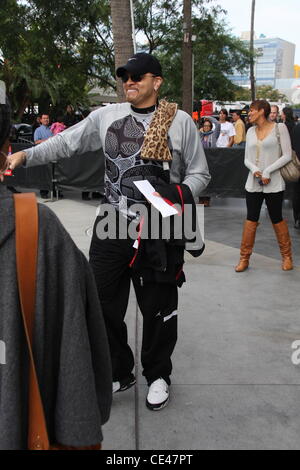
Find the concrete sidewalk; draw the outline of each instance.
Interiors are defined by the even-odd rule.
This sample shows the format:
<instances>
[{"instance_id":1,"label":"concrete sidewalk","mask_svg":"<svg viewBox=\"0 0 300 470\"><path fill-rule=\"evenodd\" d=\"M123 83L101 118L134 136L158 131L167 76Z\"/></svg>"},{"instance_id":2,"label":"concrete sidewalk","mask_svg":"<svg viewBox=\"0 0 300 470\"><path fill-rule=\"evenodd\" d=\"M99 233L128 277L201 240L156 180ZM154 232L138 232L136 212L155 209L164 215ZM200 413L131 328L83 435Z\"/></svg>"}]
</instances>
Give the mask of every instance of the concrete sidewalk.
<instances>
[{"instance_id":1,"label":"concrete sidewalk","mask_svg":"<svg viewBox=\"0 0 300 470\"><path fill-rule=\"evenodd\" d=\"M133 450L137 449L168 450L225 449L299 449L300 421L300 366L293 365L291 358L293 351L291 345L296 340L300 340L299 301L300 269L300 233L291 228L296 265L292 272L282 272L280 265L280 256L271 225L263 214L261 220L261 226L257 236L256 252L251 259L251 268L244 273L236 274L233 268L239 257L239 245L245 212L243 206L219 205L216 200L212 207L205 209L206 251L196 260L187 255L185 267L187 282L180 290L179 317L179 338L173 357L173 370L170 405L159 412L150 412L145 406L147 387L141 372L139 354L141 339L141 316L137 311L135 299L132 291L127 316L130 343L136 355L137 386L127 391L115 394L110 420L104 427L104 449ZM59 217L80 249L87 255L90 242L91 229L95 216L95 202L83 202L76 196L66 193L67 198L48 205ZM290 209L286 208L286 216L291 219Z\"/></svg>"}]
</instances>

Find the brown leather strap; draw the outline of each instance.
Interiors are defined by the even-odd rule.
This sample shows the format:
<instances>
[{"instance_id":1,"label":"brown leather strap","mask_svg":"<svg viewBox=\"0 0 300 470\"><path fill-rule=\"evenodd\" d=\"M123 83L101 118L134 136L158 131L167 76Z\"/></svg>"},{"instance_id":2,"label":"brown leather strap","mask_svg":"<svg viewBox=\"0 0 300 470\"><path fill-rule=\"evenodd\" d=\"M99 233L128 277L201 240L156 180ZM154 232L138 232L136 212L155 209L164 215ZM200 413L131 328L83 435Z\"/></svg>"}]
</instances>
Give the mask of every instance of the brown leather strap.
<instances>
[{"instance_id":1,"label":"brown leather strap","mask_svg":"<svg viewBox=\"0 0 300 470\"><path fill-rule=\"evenodd\" d=\"M38 234L38 209L35 195L31 193L26 194L14 194L15 209L16 241L16 251L17 273L20 301L24 326L28 347L30 359L29 382L29 412L28 435L28 449L33 450L49 450L49 442L44 413L36 372L32 348L32 344L34 324L36 278L37 260Z\"/></svg>"}]
</instances>

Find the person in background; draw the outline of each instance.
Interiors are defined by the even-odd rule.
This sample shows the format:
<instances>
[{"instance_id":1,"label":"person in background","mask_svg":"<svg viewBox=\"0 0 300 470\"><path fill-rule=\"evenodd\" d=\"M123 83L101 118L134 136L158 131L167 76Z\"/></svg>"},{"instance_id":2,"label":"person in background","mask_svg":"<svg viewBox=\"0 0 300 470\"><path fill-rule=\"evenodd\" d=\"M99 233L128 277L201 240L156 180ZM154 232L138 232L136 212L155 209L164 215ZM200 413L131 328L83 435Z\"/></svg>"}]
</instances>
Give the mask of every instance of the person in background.
<instances>
[{"instance_id":1,"label":"person in background","mask_svg":"<svg viewBox=\"0 0 300 470\"><path fill-rule=\"evenodd\" d=\"M294 227L299 230L300 228L300 180L299 178L298 182L293 183L293 196L292 201L293 205ZM298 124L294 126L292 133L292 146L299 160L300 160L300 124Z\"/></svg>"},{"instance_id":2,"label":"person in background","mask_svg":"<svg viewBox=\"0 0 300 470\"><path fill-rule=\"evenodd\" d=\"M50 120L49 114L41 114L40 117L40 121L41 125L35 130L34 135L34 141L35 145L41 144L51 137L55 136L51 130L51 127L49 126ZM47 199L49 196L49 191L44 189L40 189L40 195L42 199ZM61 191L58 191L59 198L63 198L63 195ZM56 197L56 190L55 189L52 196Z\"/></svg>"},{"instance_id":3,"label":"person in background","mask_svg":"<svg viewBox=\"0 0 300 470\"><path fill-rule=\"evenodd\" d=\"M220 133L221 124L216 119L211 116L208 116L203 118L203 125L202 127L199 131L202 144L204 148L208 148L215 147Z\"/></svg>"},{"instance_id":4,"label":"person in background","mask_svg":"<svg viewBox=\"0 0 300 470\"><path fill-rule=\"evenodd\" d=\"M291 242L287 225L282 216L282 206L285 187L285 182L279 170L292 159L292 152L291 143L288 131L284 124L278 124L278 130L280 138L280 146L278 141L276 129L277 124L269 121L270 105L266 100L256 100L250 105L249 119L254 125L246 134L245 166L249 169L249 173L245 188L246 192L247 216L244 226L240 251L240 261L235 268L235 272L242 272L247 269L254 244L262 203L265 200L277 239L282 257L282 269L286 271L293 270Z\"/></svg>"},{"instance_id":5,"label":"person in background","mask_svg":"<svg viewBox=\"0 0 300 470\"><path fill-rule=\"evenodd\" d=\"M50 129L53 135L55 135L61 132L67 128L63 122L63 118L64 117L60 116L58 118L57 116L57 121L52 124Z\"/></svg>"},{"instance_id":6,"label":"person in background","mask_svg":"<svg viewBox=\"0 0 300 470\"><path fill-rule=\"evenodd\" d=\"M78 120L75 114L74 108L71 104L67 105L66 112L63 118L63 121L66 127L68 128L74 125L78 122Z\"/></svg>"},{"instance_id":7,"label":"person in background","mask_svg":"<svg viewBox=\"0 0 300 470\"><path fill-rule=\"evenodd\" d=\"M232 117L234 124L235 132L233 148L245 148L246 138L246 132L245 125L242 119L241 118L241 110L237 110L232 113Z\"/></svg>"},{"instance_id":8,"label":"person in background","mask_svg":"<svg viewBox=\"0 0 300 470\"><path fill-rule=\"evenodd\" d=\"M271 105L271 110L270 114L269 119L271 122L278 122L279 112L279 107L276 105Z\"/></svg>"},{"instance_id":9,"label":"person in background","mask_svg":"<svg viewBox=\"0 0 300 470\"><path fill-rule=\"evenodd\" d=\"M36 116L33 122L32 127L32 131L33 135L35 131L39 126L40 128L41 123L40 121L41 117L39 114L38 116Z\"/></svg>"},{"instance_id":10,"label":"person in background","mask_svg":"<svg viewBox=\"0 0 300 470\"><path fill-rule=\"evenodd\" d=\"M293 130L295 126L295 122L293 113L293 109L289 107L286 107L282 109L281 115L281 119L282 121L286 126L289 132L290 137L292 140L292 136Z\"/></svg>"},{"instance_id":11,"label":"person in background","mask_svg":"<svg viewBox=\"0 0 300 470\"><path fill-rule=\"evenodd\" d=\"M228 122L228 112L225 108L220 110L219 117L219 121L221 125L220 134L217 141L217 147L232 147L232 146L234 142L235 131L234 127L232 123Z\"/></svg>"},{"instance_id":12,"label":"person in background","mask_svg":"<svg viewBox=\"0 0 300 470\"><path fill-rule=\"evenodd\" d=\"M199 132L203 148L211 148L216 147L216 145L220 132L221 125L218 120L211 116L203 117L203 125ZM209 207L211 198L207 196L201 194L199 198L199 203L204 205L205 207Z\"/></svg>"},{"instance_id":13,"label":"person in background","mask_svg":"<svg viewBox=\"0 0 300 470\"><path fill-rule=\"evenodd\" d=\"M292 144L292 149L294 150L298 149L298 153L297 155L299 159L299 132L298 127L295 122L293 113L293 109L289 107L286 107L282 109L281 115L281 119L288 129ZM300 179L298 182L292 183L293 193L292 199L294 220L294 227L299 230L300 226L300 193L299 195L300 187Z\"/></svg>"},{"instance_id":14,"label":"person in background","mask_svg":"<svg viewBox=\"0 0 300 470\"><path fill-rule=\"evenodd\" d=\"M34 134L34 141L35 145L37 145L43 142L54 135L52 133L49 125L50 121L49 114L40 114L40 126L35 129Z\"/></svg>"},{"instance_id":15,"label":"person in background","mask_svg":"<svg viewBox=\"0 0 300 470\"><path fill-rule=\"evenodd\" d=\"M45 141L49 138L53 136L53 134L49 125L50 121L49 114L43 113L39 115L40 125L34 132L34 137L33 137L35 145L37 145ZM49 197L49 191L45 189L41 189L40 194L41 198L46 199Z\"/></svg>"}]
</instances>

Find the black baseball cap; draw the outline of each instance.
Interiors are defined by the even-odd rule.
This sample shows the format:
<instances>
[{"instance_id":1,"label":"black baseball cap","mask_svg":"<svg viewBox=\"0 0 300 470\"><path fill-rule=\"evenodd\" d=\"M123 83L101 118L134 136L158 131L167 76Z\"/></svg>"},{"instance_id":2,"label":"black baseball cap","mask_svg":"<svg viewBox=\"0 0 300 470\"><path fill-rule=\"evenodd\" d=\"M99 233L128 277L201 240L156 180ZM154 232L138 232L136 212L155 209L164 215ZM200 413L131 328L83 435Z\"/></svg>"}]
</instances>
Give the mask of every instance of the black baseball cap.
<instances>
[{"instance_id":1,"label":"black baseball cap","mask_svg":"<svg viewBox=\"0 0 300 470\"><path fill-rule=\"evenodd\" d=\"M127 73L131 74L135 74L142 75L147 73L151 73L154 75L162 77L162 70L161 66L159 62L153 55L146 53L137 53L132 56L124 66L119 67L116 71L116 76L121 77Z\"/></svg>"}]
</instances>

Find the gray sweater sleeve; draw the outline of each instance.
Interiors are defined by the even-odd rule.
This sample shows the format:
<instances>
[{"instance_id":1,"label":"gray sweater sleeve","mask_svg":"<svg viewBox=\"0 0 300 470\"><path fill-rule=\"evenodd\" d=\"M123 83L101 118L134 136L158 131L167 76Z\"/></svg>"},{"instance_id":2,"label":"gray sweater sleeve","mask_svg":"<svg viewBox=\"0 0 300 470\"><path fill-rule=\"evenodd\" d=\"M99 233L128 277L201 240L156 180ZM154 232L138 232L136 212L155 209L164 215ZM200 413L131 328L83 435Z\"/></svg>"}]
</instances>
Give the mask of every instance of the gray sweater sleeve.
<instances>
[{"instance_id":1,"label":"gray sweater sleeve","mask_svg":"<svg viewBox=\"0 0 300 470\"><path fill-rule=\"evenodd\" d=\"M185 176L183 182L185 184L189 187L194 197L198 196L206 188L210 181L211 177L209 173L207 162L203 147L200 138L199 133L193 121L187 114L183 124L184 126L182 149L182 154L185 167Z\"/></svg>"},{"instance_id":2,"label":"gray sweater sleeve","mask_svg":"<svg viewBox=\"0 0 300 470\"><path fill-rule=\"evenodd\" d=\"M30 167L31 166L41 165L64 158L68 158L74 155L99 150L102 146L100 130L102 108L93 112L86 118L77 124L36 146L26 149L26 166Z\"/></svg>"}]
</instances>

